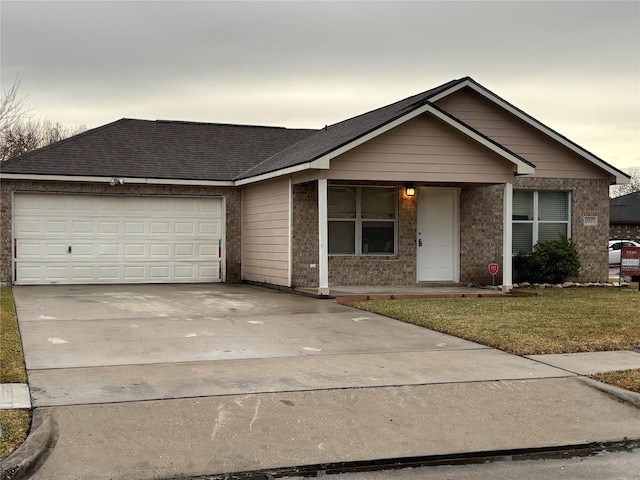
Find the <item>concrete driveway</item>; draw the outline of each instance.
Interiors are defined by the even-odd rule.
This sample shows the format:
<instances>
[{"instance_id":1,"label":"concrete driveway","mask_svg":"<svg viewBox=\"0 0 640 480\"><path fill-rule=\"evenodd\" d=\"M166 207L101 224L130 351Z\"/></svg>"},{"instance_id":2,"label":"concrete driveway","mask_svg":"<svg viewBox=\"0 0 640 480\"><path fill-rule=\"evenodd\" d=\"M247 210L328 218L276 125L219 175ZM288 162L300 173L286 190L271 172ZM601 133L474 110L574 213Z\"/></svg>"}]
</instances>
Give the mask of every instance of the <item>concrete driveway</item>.
<instances>
[{"instance_id":1,"label":"concrete driveway","mask_svg":"<svg viewBox=\"0 0 640 480\"><path fill-rule=\"evenodd\" d=\"M248 285L201 285L33 286L15 286L14 291L33 403L37 407L200 397L237 394L318 390L323 389L559 377L571 375L558 369L446 335L340 305L330 300L320 300Z\"/></svg>"}]
</instances>

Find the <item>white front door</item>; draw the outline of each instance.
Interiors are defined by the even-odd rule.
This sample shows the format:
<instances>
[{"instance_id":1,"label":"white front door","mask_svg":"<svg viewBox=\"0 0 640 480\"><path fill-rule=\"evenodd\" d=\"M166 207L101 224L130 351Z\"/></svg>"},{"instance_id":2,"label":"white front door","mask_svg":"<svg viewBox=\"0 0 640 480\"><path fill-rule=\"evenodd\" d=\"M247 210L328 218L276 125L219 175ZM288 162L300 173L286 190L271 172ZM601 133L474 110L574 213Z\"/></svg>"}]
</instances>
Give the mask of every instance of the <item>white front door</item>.
<instances>
[{"instance_id":1,"label":"white front door","mask_svg":"<svg viewBox=\"0 0 640 480\"><path fill-rule=\"evenodd\" d=\"M422 282L436 281L453 282L459 282L459 190L454 188L426 188L418 188L417 233L417 281Z\"/></svg>"}]
</instances>

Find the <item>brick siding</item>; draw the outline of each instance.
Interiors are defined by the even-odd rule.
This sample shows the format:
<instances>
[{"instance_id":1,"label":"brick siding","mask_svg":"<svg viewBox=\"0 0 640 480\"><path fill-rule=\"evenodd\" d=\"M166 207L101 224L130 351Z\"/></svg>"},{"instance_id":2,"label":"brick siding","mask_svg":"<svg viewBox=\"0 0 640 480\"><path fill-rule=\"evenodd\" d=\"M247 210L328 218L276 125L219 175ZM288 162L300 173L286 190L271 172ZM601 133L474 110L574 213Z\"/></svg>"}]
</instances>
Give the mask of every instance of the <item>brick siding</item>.
<instances>
[{"instance_id":1,"label":"brick siding","mask_svg":"<svg viewBox=\"0 0 640 480\"><path fill-rule=\"evenodd\" d=\"M292 287L299 288L319 287L319 272L318 268L319 248L317 182L306 183L293 185L292 195L293 199L292 230Z\"/></svg>"},{"instance_id":2,"label":"brick siding","mask_svg":"<svg viewBox=\"0 0 640 480\"><path fill-rule=\"evenodd\" d=\"M466 188L461 191L460 204L460 283L492 284L493 279L488 270L488 264L496 262L499 266L499 274L494 277L497 285L502 284L502 275L504 264L502 256L503 234L503 209L504 185L493 185L473 188Z\"/></svg>"},{"instance_id":3,"label":"brick siding","mask_svg":"<svg viewBox=\"0 0 640 480\"><path fill-rule=\"evenodd\" d=\"M581 264L581 271L579 277L575 280L583 282L604 282L608 280L608 259L607 244L609 233L609 213L610 203L608 194L609 186L607 180L585 179L566 179L560 178L552 179L530 178L521 177L515 180L514 189L548 190L571 191L571 239L578 251ZM584 226L584 216L597 216L597 226Z\"/></svg>"},{"instance_id":4,"label":"brick siding","mask_svg":"<svg viewBox=\"0 0 640 480\"><path fill-rule=\"evenodd\" d=\"M628 224L611 224L609 231L609 239L621 239L632 240L640 242L640 225Z\"/></svg>"},{"instance_id":5,"label":"brick siding","mask_svg":"<svg viewBox=\"0 0 640 480\"><path fill-rule=\"evenodd\" d=\"M606 180L578 179L542 179L521 177L514 180L514 189L546 189L572 192L571 220L572 240L577 246L582 266L579 282L605 282L609 274L606 244L609 237L609 209L608 186ZM486 268L489 263L498 263L501 267L495 283L502 283L502 237L503 185L462 188L460 202L460 271L461 283L489 284L492 279ZM416 281L416 249L417 197L406 197L403 184L384 184L398 188L398 235L397 256L329 256L329 286L352 285L414 285ZM293 186L292 281L294 287L318 287L318 231L317 182L307 182ZM118 188L118 193L133 195L165 195L224 196L226 200L226 281L230 284L241 280L241 198L240 189L231 188L124 184ZM96 194L115 193L109 184L40 182L3 180L0 191L0 281L11 282L11 194L15 191L31 191ZM583 226L583 216L597 216L598 226ZM376 183L367 182L359 185L370 185Z\"/></svg>"}]
</instances>

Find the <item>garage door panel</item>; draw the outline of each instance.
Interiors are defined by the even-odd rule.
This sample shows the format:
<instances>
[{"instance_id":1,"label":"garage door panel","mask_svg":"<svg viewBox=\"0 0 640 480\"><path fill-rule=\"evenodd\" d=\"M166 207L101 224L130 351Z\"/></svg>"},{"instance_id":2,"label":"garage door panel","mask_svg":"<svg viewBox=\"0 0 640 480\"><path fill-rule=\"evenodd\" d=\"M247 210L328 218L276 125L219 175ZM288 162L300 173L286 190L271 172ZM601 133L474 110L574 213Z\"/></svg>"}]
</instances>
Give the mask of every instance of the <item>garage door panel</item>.
<instances>
[{"instance_id":1,"label":"garage door panel","mask_svg":"<svg viewBox=\"0 0 640 480\"><path fill-rule=\"evenodd\" d=\"M71 223L71 230L74 235L81 235L85 234L90 235L95 235L94 221L90 220L73 220ZM59 228L63 227L61 224ZM61 230L57 230L58 232Z\"/></svg>"},{"instance_id":2,"label":"garage door panel","mask_svg":"<svg viewBox=\"0 0 640 480\"><path fill-rule=\"evenodd\" d=\"M39 222L38 233L55 234L66 234L68 229L68 221L59 221L47 220L43 222Z\"/></svg>"},{"instance_id":3,"label":"garage door panel","mask_svg":"<svg viewBox=\"0 0 640 480\"><path fill-rule=\"evenodd\" d=\"M145 234L145 222L141 221L136 221L134 222L130 221L126 221L124 227L124 232L129 235L134 234Z\"/></svg>"},{"instance_id":4,"label":"garage door panel","mask_svg":"<svg viewBox=\"0 0 640 480\"><path fill-rule=\"evenodd\" d=\"M221 232L219 231L220 227L219 222L203 222L199 224L199 233L205 235L214 235L219 236Z\"/></svg>"},{"instance_id":5,"label":"garage door panel","mask_svg":"<svg viewBox=\"0 0 640 480\"><path fill-rule=\"evenodd\" d=\"M111 266L97 266L95 270L97 270L97 278L101 279L105 283L111 283L116 282L121 278L120 272L121 268L117 266L109 265Z\"/></svg>"},{"instance_id":6,"label":"garage door panel","mask_svg":"<svg viewBox=\"0 0 640 480\"><path fill-rule=\"evenodd\" d=\"M196 275L199 277L203 277L211 279L219 277L219 268L211 265L196 265L195 267L197 270Z\"/></svg>"},{"instance_id":7,"label":"garage door panel","mask_svg":"<svg viewBox=\"0 0 640 480\"><path fill-rule=\"evenodd\" d=\"M118 260L121 255L121 246L119 243L113 244L100 243L98 246L98 257L108 257L113 258Z\"/></svg>"},{"instance_id":8,"label":"garage door panel","mask_svg":"<svg viewBox=\"0 0 640 480\"><path fill-rule=\"evenodd\" d=\"M170 222L150 222L150 233L153 235L168 235L172 231Z\"/></svg>"},{"instance_id":9,"label":"garage door panel","mask_svg":"<svg viewBox=\"0 0 640 480\"><path fill-rule=\"evenodd\" d=\"M176 235L191 235L191 236L195 234L195 229L194 222L176 222L174 229Z\"/></svg>"},{"instance_id":10,"label":"garage door panel","mask_svg":"<svg viewBox=\"0 0 640 480\"><path fill-rule=\"evenodd\" d=\"M129 197L85 195L14 194L15 256L16 284L56 283L121 283L172 282L208 282L221 280L220 244L223 232L222 199L206 198Z\"/></svg>"},{"instance_id":11,"label":"garage door panel","mask_svg":"<svg viewBox=\"0 0 640 480\"><path fill-rule=\"evenodd\" d=\"M94 276L94 268L91 266L73 266L72 269L71 278L80 281L88 282L92 280Z\"/></svg>"},{"instance_id":12,"label":"garage door panel","mask_svg":"<svg viewBox=\"0 0 640 480\"><path fill-rule=\"evenodd\" d=\"M170 267L166 265L162 266L150 266L150 275L152 279L159 280L170 280Z\"/></svg>"},{"instance_id":13,"label":"garage door panel","mask_svg":"<svg viewBox=\"0 0 640 480\"><path fill-rule=\"evenodd\" d=\"M170 245L166 244L150 244L149 250L150 252L150 257L155 259L162 258L170 258L171 254L171 250Z\"/></svg>"},{"instance_id":14,"label":"garage door panel","mask_svg":"<svg viewBox=\"0 0 640 480\"><path fill-rule=\"evenodd\" d=\"M98 222L98 227L97 231L102 235L109 234L122 234L122 226L121 222L109 220L102 220Z\"/></svg>"}]
</instances>

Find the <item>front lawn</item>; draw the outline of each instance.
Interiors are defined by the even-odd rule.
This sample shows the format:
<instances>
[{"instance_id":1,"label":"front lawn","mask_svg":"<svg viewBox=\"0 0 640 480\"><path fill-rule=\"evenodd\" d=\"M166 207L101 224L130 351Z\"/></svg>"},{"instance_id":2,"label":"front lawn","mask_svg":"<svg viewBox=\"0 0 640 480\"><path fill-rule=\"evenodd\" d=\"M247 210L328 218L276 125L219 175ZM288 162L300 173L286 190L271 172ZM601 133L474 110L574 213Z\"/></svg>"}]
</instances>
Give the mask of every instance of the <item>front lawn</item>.
<instances>
[{"instance_id":1,"label":"front lawn","mask_svg":"<svg viewBox=\"0 0 640 480\"><path fill-rule=\"evenodd\" d=\"M518 355L627 350L640 349L640 293L636 289L596 288L550 289L535 290L539 296L533 297L436 299L370 301L349 303L354 307L452 335ZM596 380L640 393L640 369L606 373L593 376Z\"/></svg>"},{"instance_id":2,"label":"front lawn","mask_svg":"<svg viewBox=\"0 0 640 480\"><path fill-rule=\"evenodd\" d=\"M27 379L21 340L17 320L12 292L10 287L0 287L0 383L26 383ZM0 440L0 460L4 459L18 447L25 439L29 431L31 414L30 410L16 409L12 410L0 410L0 422L3 431Z\"/></svg>"},{"instance_id":3,"label":"front lawn","mask_svg":"<svg viewBox=\"0 0 640 480\"><path fill-rule=\"evenodd\" d=\"M640 349L640 292L628 289L604 288L587 288L536 290L538 297L476 298L399 300L353 302L351 306L452 335L518 355L624 350Z\"/></svg>"}]
</instances>

